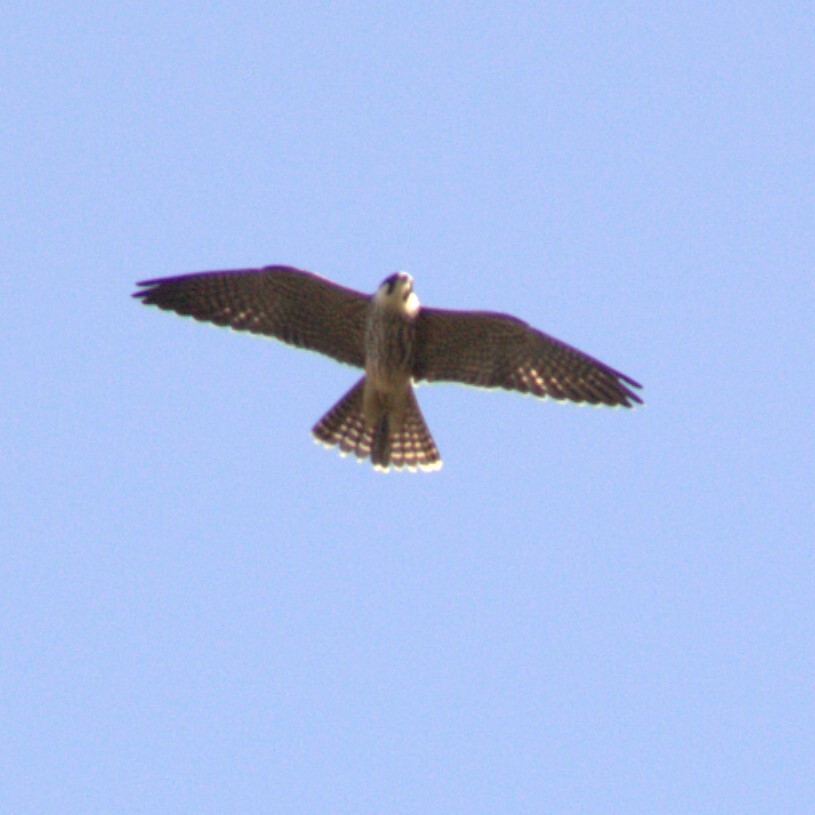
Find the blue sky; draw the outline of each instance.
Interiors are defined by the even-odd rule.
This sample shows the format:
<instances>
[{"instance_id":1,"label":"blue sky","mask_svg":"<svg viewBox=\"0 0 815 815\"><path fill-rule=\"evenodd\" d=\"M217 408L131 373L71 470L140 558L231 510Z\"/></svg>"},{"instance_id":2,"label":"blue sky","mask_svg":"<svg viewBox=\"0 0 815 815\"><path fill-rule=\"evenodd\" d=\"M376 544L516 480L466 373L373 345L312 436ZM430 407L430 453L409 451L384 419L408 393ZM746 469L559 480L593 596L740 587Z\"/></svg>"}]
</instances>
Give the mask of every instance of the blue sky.
<instances>
[{"instance_id":1,"label":"blue sky","mask_svg":"<svg viewBox=\"0 0 815 815\"><path fill-rule=\"evenodd\" d=\"M80 3L11 3L0 24L0 195L1 433L0 811L12 812L538 813L770 813L815 811L813 400L815 209L815 19L806 3L364 3L280 4ZM421 387L418 398L446 463L438 474L379 474L311 443L309 428L353 383L358 373L315 355L143 308L129 297L138 279L272 263L294 264L367 292L397 268L410 271L424 304L512 312L642 381L648 406L634 411L595 410L452 386Z\"/></svg>"}]
</instances>

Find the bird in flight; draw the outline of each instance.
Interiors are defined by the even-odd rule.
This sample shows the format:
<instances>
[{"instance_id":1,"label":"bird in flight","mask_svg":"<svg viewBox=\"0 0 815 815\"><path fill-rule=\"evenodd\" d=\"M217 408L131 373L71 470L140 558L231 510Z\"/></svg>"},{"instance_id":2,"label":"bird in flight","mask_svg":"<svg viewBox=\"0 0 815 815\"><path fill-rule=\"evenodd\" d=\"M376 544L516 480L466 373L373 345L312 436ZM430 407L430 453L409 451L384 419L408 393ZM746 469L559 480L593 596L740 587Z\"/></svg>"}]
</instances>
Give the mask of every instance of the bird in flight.
<instances>
[{"instance_id":1,"label":"bird in flight","mask_svg":"<svg viewBox=\"0 0 815 815\"><path fill-rule=\"evenodd\" d=\"M445 381L486 388L502 388L541 397L597 405L630 407L643 401L631 388L642 388L635 380L574 348L539 331L513 316L485 311L457 311L420 307L411 276L401 271L387 277L372 296L363 294L308 272L282 265L256 269L197 273L140 282L141 289L132 295L148 305L241 331L269 336L300 348L316 351L365 371L364 376L313 426L312 435L325 446L338 446L342 454L354 453L359 460L369 458L376 469L434 470L441 467L441 458L416 400L412 383Z\"/></svg>"}]
</instances>

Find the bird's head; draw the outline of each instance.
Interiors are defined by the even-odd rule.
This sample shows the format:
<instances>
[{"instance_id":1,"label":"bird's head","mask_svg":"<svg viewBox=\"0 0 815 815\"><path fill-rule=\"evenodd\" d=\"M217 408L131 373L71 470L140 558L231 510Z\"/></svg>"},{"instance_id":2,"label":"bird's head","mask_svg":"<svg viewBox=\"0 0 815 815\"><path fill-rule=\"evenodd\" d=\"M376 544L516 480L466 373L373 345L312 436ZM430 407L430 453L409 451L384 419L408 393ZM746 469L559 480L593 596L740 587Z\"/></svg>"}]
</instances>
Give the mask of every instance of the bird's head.
<instances>
[{"instance_id":1,"label":"bird's head","mask_svg":"<svg viewBox=\"0 0 815 815\"><path fill-rule=\"evenodd\" d=\"M412 317L419 311L419 301L413 290L413 278L407 272L399 271L386 278L381 284L374 296L375 303L382 307L405 313Z\"/></svg>"}]
</instances>

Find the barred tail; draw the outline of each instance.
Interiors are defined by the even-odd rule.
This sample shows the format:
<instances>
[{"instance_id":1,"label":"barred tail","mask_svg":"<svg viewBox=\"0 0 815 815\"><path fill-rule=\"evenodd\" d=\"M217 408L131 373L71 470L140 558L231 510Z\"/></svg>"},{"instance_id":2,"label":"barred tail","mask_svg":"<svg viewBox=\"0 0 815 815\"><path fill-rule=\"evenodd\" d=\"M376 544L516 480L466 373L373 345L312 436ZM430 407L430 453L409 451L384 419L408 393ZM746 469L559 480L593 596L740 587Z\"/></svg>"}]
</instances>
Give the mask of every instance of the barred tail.
<instances>
[{"instance_id":1,"label":"barred tail","mask_svg":"<svg viewBox=\"0 0 815 815\"><path fill-rule=\"evenodd\" d=\"M372 423L366 421L364 406L365 380L363 376L328 412L314 427L312 432L316 440L327 446L338 446L342 455L353 452L358 459L370 458L376 469L387 470L391 467L428 470L438 469L441 465L441 458L419 408L411 386L407 392L403 420L400 427L393 427L393 415L385 411Z\"/></svg>"},{"instance_id":2,"label":"barred tail","mask_svg":"<svg viewBox=\"0 0 815 815\"><path fill-rule=\"evenodd\" d=\"M316 440L328 447L338 445L341 453L345 455L352 452L361 460L370 455L373 443L374 429L365 422L363 397L364 393L365 377L363 377L328 411L311 430Z\"/></svg>"},{"instance_id":3,"label":"barred tail","mask_svg":"<svg viewBox=\"0 0 815 815\"><path fill-rule=\"evenodd\" d=\"M408 386L404 418L401 428L392 432L390 436L390 457L392 465L397 468L406 467L411 470L417 468L427 471L439 469L442 465L441 457L419 407L413 388Z\"/></svg>"}]
</instances>

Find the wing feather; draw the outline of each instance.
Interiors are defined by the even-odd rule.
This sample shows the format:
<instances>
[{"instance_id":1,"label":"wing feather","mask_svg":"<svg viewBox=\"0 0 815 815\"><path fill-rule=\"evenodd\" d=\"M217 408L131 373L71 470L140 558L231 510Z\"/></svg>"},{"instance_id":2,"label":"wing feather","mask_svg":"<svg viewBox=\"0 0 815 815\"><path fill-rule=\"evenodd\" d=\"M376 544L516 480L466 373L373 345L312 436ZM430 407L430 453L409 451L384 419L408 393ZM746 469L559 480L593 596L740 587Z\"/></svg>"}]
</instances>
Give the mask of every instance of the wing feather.
<instances>
[{"instance_id":1,"label":"wing feather","mask_svg":"<svg viewBox=\"0 0 815 815\"><path fill-rule=\"evenodd\" d=\"M289 267L271 266L260 269L208 272L144 281L137 285L146 287L132 295L146 304L219 325L272 337L298 347L323 353L341 362L364 368L365 319L370 297L339 285L317 275Z\"/></svg>"},{"instance_id":2,"label":"wing feather","mask_svg":"<svg viewBox=\"0 0 815 815\"><path fill-rule=\"evenodd\" d=\"M643 401L632 389L642 387L638 382L592 357L534 328L513 316L489 312L458 311L422 308L416 320L417 348L414 378L419 381L448 381L489 388L498 387L544 397L583 403L630 407Z\"/></svg>"}]
</instances>

